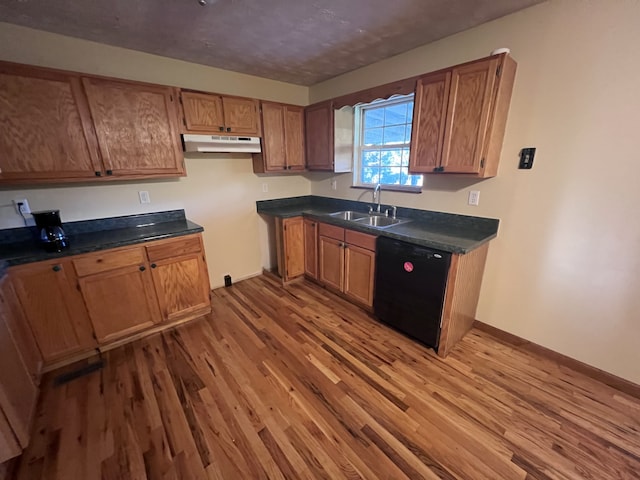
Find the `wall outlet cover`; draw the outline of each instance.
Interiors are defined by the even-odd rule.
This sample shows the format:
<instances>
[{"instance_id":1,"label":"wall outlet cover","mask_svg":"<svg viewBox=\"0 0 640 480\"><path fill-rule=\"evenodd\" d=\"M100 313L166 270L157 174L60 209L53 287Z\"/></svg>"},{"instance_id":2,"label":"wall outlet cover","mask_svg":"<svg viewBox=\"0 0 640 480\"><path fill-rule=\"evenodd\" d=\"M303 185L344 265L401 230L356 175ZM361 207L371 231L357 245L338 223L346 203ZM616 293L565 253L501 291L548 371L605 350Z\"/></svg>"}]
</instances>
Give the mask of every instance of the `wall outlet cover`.
<instances>
[{"instance_id":1,"label":"wall outlet cover","mask_svg":"<svg viewBox=\"0 0 640 480\"><path fill-rule=\"evenodd\" d=\"M150 196L148 191L140 191L138 192L139 196L139 199L141 204L147 204L151 203Z\"/></svg>"}]
</instances>

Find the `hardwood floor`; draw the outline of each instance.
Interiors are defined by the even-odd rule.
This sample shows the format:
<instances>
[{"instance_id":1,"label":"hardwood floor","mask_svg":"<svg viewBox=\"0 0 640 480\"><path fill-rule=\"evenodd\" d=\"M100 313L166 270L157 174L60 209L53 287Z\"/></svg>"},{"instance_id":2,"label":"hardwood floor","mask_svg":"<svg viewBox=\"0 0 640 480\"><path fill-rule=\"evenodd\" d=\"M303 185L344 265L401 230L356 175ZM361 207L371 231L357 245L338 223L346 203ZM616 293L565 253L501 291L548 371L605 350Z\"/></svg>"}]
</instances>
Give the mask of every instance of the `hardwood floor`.
<instances>
[{"instance_id":1,"label":"hardwood floor","mask_svg":"<svg viewBox=\"0 0 640 480\"><path fill-rule=\"evenodd\" d=\"M640 478L640 401L534 354L522 352L478 330L471 331L444 361L437 354L378 323L362 310L306 281L283 288L263 275L214 292L212 316L105 353L106 368L56 388L46 379L31 445L20 460L17 479L312 479L316 478L381 479L483 479L619 479Z\"/></svg>"}]
</instances>

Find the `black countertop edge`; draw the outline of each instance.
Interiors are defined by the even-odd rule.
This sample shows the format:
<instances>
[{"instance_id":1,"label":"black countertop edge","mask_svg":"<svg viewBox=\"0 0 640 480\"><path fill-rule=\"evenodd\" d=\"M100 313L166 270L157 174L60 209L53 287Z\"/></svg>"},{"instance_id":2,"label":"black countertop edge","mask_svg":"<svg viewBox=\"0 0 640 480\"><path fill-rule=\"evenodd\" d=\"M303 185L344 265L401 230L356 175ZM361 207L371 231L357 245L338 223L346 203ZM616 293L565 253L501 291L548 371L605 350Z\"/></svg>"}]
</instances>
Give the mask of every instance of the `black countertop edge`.
<instances>
[{"instance_id":1,"label":"black countertop edge","mask_svg":"<svg viewBox=\"0 0 640 480\"><path fill-rule=\"evenodd\" d=\"M203 227L186 219L182 219L132 227L120 228L68 235L70 247L60 252L51 253L44 251L32 238L27 242L20 242L1 245L0 262L0 278L2 274L2 264L5 269L11 266L35 262L60 259L75 255L165 239L203 232Z\"/></svg>"},{"instance_id":2,"label":"black countertop edge","mask_svg":"<svg viewBox=\"0 0 640 480\"><path fill-rule=\"evenodd\" d=\"M497 236L499 221L498 219L452 214L398 207L397 214L398 218L410 218L409 222L382 229L370 227L351 221L343 220L327 215L336 211L345 210L353 210L367 213L369 203L323 197L305 196L257 202L257 211L261 214L283 218L302 216L310 217L322 222L336 225L365 233L388 237L418 245L437 249L452 253L465 254L475 249ZM388 206L382 206L382 213Z\"/></svg>"}]
</instances>

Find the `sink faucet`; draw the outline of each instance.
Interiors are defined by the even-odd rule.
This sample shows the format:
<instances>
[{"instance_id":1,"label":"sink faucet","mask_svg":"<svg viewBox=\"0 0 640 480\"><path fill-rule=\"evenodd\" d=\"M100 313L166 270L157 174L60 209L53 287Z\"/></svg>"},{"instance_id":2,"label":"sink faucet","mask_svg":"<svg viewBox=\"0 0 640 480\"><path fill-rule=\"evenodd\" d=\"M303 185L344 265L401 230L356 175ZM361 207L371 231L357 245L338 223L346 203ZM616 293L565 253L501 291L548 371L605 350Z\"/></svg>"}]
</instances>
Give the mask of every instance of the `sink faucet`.
<instances>
[{"instance_id":1,"label":"sink faucet","mask_svg":"<svg viewBox=\"0 0 640 480\"><path fill-rule=\"evenodd\" d=\"M379 183L378 182L373 191L373 203L377 202L377 213L381 213L381 207L380 203L381 199L381 184Z\"/></svg>"}]
</instances>

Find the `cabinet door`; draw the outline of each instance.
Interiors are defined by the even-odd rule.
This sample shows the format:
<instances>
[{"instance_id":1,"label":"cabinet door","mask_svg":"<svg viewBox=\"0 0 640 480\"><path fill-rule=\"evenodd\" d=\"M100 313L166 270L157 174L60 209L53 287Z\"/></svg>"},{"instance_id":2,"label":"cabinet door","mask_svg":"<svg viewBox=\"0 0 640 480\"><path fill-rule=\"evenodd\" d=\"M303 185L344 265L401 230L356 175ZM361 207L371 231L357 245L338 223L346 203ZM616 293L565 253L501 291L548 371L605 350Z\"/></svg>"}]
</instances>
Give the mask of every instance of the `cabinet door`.
<instances>
[{"instance_id":1,"label":"cabinet door","mask_svg":"<svg viewBox=\"0 0 640 480\"><path fill-rule=\"evenodd\" d=\"M289 280L304 274L304 230L302 217L296 217L283 220L283 241L285 269L284 280Z\"/></svg>"},{"instance_id":2,"label":"cabinet door","mask_svg":"<svg viewBox=\"0 0 640 480\"><path fill-rule=\"evenodd\" d=\"M4 413L22 447L26 447L29 442L29 434L32 417L35 409L38 392L17 345L14 340L8 325L7 311L0 311L0 366L0 408Z\"/></svg>"},{"instance_id":3,"label":"cabinet door","mask_svg":"<svg viewBox=\"0 0 640 480\"><path fill-rule=\"evenodd\" d=\"M490 59L477 62L452 69L451 74L451 85L448 103L447 118L441 164L445 172L458 173L476 173L480 171L483 148L490 112L499 59L495 57Z\"/></svg>"},{"instance_id":4,"label":"cabinet door","mask_svg":"<svg viewBox=\"0 0 640 480\"><path fill-rule=\"evenodd\" d=\"M160 315L151 275L145 265L132 265L122 268L85 277L79 279L80 286L85 303L99 343L106 343L151 327L160 321Z\"/></svg>"},{"instance_id":5,"label":"cabinet door","mask_svg":"<svg viewBox=\"0 0 640 480\"><path fill-rule=\"evenodd\" d=\"M347 244L344 252L345 258L345 268L344 293L355 300L367 306L373 306L375 256L375 252L353 245Z\"/></svg>"},{"instance_id":6,"label":"cabinet door","mask_svg":"<svg viewBox=\"0 0 640 480\"><path fill-rule=\"evenodd\" d=\"M261 135L259 112L259 105L257 100L249 98L231 97L222 97L223 104L225 132L236 135L259 136Z\"/></svg>"},{"instance_id":7,"label":"cabinet door","mask_svg":"<svg viewBox=\"0 0 640 480\"><path fill-rule=\"evenodd\" d=\"M429 173L441 165L442 153L451 75L450 71L424 77L419 80L416 87L412 127L412 134L409 164L409 170L413 173Z\"/></svg>"},{"instance_id":8,"label":"cabinet door","mask_svg":"<svg viewBox=\"0 0 640 480\"><path fill-rule=\"evenodd\" d=\"M318 227L316 222L305 217L303 226L304 230L304 273L311 278L318 279Z\"/></svg>"},{"instance_id":9,"label":"cabinet door","mask_svg":"<svg viewBox=\"0 0 640 480\"><path fill-rule=\"evenodd\" d=\"M45 363L49 363L79 352L95 348L96 344L81 294L77 291L77 281L72 265L68 262L41 262L12 268L10 274L20 303L30 325Z\"/></svg>"},{"instance_id":10,"label":"cabinet door","mask_svg":"<svg viewBox=\"0 0 640 480\"><path fill-rule=\"evenodd\" d=\"M284 108L284 120L285 144L287 168L290 170L305 170L305 155L304 126L304 109L300 107L286 105Z\"/></svg>"},{"instance_id":11,"label":"cabinet door","mask_svg":"<svg viewBox=\"0 0 640 480\"><path fill-rule=\"evenodd\" d=\"M151 264L152 277L160 308L162 319L166 321L174 321L185 317L208 313L211 309L209 281L206 264L202 252L189 255L156 261Z\"/></svg>"},{"instance_id":12,"label":"cabinet door","mask_svg":"<svg viewBox=\"0 0 640 480\"><path fill-rule=\"evenodd\" d=\"M181 95L184 119L185 131L192 133L219 133L224 131L224 117L223 113L222 98L218 95L182 91Z\"/></svg>"},{"instance_id":13,"label":"cabinet door","mask_svg":"<svg viewBox=\"0 0 640 480\"><path fill-rule=\"evenodd\" d=\"M20 305L14 289L8 277L0 281L0 315L4 314L8 326L13 338L20 352L24 363L34 383L38 384L42 365L42 356L36 342L28 322Z\"/></svg>"},{"instance_id":14,"label":"cabinet door","mask_svg":"<svg viewBox=\"0 0 640 480\"><path fill-rule=\"evenodd\" d=\"M323 103L310 106L305 108L306 162L307 170L329 171L333 171L334 167L334 129L333 125L334 121L332 102L323 102Z\"/></svg>"},{"instance_id":15,"label":"cabinet door","mask_svg":"<svg viewBox=\"0 0 640 480\"><path fill-rule=\"evenodd\" d=\"M284 109L282 105L268 102L262 102L262 113L263 135L262 139L264 167L265 171L281 171L286 170L285 133Z\"/></svg>"},{"instance_id":16,"label":"cabinet door","mask_svg":"<svg viewBox=\"0 0 640 480\"><path fill-rule=\"evenodd\" d=\"M185 174L182 149L176 126L177 109L175 103L175 89L168 87L122 82L85 77L83 80L96 130L100 149L107 175L119 176L136 175L156 175L179 176Z\"/></svg>"},{"instance_id":17,"label":"cabinet door","mask_svg":"<svg viewBox=\"0 0 640 480\"><path fill-rule=\"evenodd\" d=\"M22 449L18 442L12 429L8 422L8 421L1 409L0 410L0 463L3 463L10 459L18 456L22 453ZM0 465L0 478L4 478L2 476L2 465Z\"/></svg>"},{"instance_id":18,"label":"cabinet door","mask_svg":"<svg viewBox=\"0 0 640 480\"><path fill-rule=\"evenodd\" d=\"M320 282L327 286L335 288L336 290L343 291L344 279L344 244L342 241L320 235L318 238L319 266L319 278Z\"/></svg>"},{"instance_id":19,"label":"cabinet door","mask_svg":"<svg viewBox=\"0 0 640 480\"><path fill-rule=\"evenodd\" d=\"M102 168L89 111L79 78L71 75L40 69L0 63L0 153L0 180L24 180L93 178Z\"/></svg>"}]
</instances>

